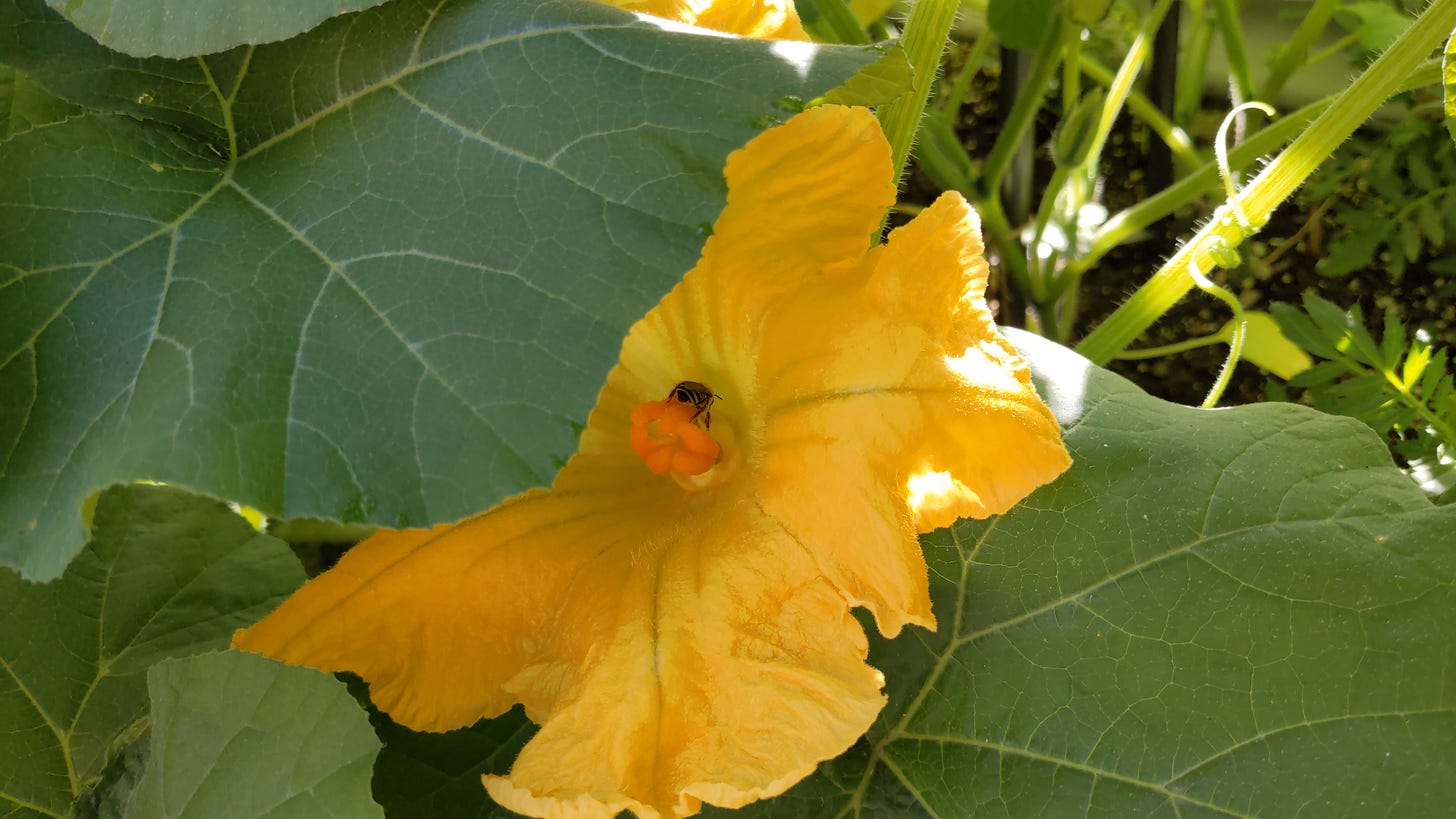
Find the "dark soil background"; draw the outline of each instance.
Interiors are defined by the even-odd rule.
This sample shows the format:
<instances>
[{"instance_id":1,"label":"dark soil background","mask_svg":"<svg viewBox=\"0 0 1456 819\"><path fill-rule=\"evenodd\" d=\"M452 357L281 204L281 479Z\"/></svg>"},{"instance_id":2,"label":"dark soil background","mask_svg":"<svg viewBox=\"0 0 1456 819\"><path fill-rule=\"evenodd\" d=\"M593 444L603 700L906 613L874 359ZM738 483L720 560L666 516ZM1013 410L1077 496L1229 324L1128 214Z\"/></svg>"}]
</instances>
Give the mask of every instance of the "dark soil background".
<instances>
[{"instance_id":1,"label":"dark soil background","mask_svg":"<svg viewBox=\"0 0 1456 819\"><path fill-rule=\"evenodd\" d=\"M1332 209L1295 195L1276 210L1263 230L1240 249L1246 262L1236 271L1216 271L1212 277L1239 295L1246 309L1266 310L1272 301L1297 304L1308 289L1344 308L1359 303L1378 339L1385 305L1394 305L1409 327L1425 326L1442 346L1456 347L1456 281L1419 260L1407 268L1396 284L1380 263L1344 277L1326 277L1316 272L1316 264L1326 254L1328 234L1337 229ZM1220 202L1215 199L1197 208L1189 207L1154 225L1138 239L1110 251L1083 279L1073 344L1104 319L1161 266ZM1219 344L1161 358L1111 362L1108 368L1132 380L1149 393L1181 404L1201 404L1226 359L1227 346ZM1156 192L1147 185L1148 150L1158 137L1125 114L1118 122L1101 157L1105 182L1102 201L1112 215ZM974 163L988 155L1006 115L997 98L998 69L987 65L972 82L956 130ZM1132 345L1136 348L1159 346L1215 333L1231 317L1226 305L1194 289ZM1280 380L1246 361L1240 361L1220 403L1224 405L1262 401L1279 392ZM1057 118L1044 110L1036 126L1035 187L1038 196L1054 170L1049 145ZM940 190L913 166L903 197L908 202L927 205ZM1004 325L1025 326L1025 317L1015 308L998 310L997 321ZM948 74L954 76L965 50L952 54ZM1227 100L1207 100L1208 111L1226 110ZM1363 192L1352 190L1341 194L1358 198ZM993 258L993 290L997 274Z\"/></svg>"}]
</instances>

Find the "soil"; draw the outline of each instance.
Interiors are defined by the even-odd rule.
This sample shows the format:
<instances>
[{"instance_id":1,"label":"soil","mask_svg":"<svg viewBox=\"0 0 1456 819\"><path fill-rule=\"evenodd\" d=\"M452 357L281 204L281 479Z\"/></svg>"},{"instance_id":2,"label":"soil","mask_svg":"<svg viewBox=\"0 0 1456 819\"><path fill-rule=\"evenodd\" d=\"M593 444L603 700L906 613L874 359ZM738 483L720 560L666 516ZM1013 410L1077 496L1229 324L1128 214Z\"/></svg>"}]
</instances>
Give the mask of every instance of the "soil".
<instances>
[{"instance_id":1,"label":"soil","mask_svg":"<svg viewBox=\"0 0 1456 819\"><path fill-rule=\"evenodd\" d=\"M1384 306L1393 304L1409 327L1424 326L1445 346L1456 347L1456 281L1416 264L1407 269L1397 288L1379 266L1336 278L1319 275L1314 268L1325 251L1324 237L1336 227L1326 211L1296 195L1274 212L1264 230L1241 249L1246 261L1238 270L1215 273L1215 278L1240 295L1245 308L1265 310L1275 301L1298 304L1302 293L1309 289L1342 307L1359 303L1378 338ZM1102 321L1158 269L1184 239L1190 238L1218 201L1184 209L1149 228L1140 239L1112 250L1082 281L1073 343ZM1181 404L1200 404L1224 363L1227 347L1219 344L1161 358L1111 362L1108 368L1130 379L1149 393ZM1106 178L1102 200L1112 214L1151 195L1145 172L1148 145L1157 137L1125 115L1117 124L1101 159ZM985 159L1006 116L997 101L997 69L990 65L974 79L956 129L973 162ZM1194 290L1135 342L1134 348L1164 345L1214 333L1230 319L1226 305ZM1260 402L1279 393L1280 380L1247 362L1239 362L1221 405ZM1045 111L1036 125L1035 190L1046 184L1054 170L1048 146L1057 119ZM928 204L940 190L914 166L903 197L910 203ZM1002 325L1025 326L1025 314L1017 306L992 304ZM1226 107L1226 101L1209 100L1210 111ZM1269 260L1273 264L1249 264L1248 259ZM954 54L950 75L956 70Z\"/></svg>"}]
</instances>

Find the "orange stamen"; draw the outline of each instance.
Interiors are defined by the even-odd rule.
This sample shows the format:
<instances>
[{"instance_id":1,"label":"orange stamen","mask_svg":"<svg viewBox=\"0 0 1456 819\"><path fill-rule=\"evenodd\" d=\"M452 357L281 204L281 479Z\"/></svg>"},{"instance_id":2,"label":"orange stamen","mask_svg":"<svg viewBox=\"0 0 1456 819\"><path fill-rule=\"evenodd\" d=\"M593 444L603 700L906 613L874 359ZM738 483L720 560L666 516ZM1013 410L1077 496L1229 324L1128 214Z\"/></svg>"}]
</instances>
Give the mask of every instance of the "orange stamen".
<instances>
[{"instance_id":1,"label":"orange stamen","mask_svg":"<svg viewBox=\"0 0 1456 819\"><path fill-rule=\"evenodd\" d=\"M705 430L694 423L695 406L669 399L641 403L631 412L632 425L629 436L633 451L641 457L653 473L660 475L674 472L684 475L699 475L710 469L717 461L720 451L719 443Z\"/></svg>"}]
</instances>

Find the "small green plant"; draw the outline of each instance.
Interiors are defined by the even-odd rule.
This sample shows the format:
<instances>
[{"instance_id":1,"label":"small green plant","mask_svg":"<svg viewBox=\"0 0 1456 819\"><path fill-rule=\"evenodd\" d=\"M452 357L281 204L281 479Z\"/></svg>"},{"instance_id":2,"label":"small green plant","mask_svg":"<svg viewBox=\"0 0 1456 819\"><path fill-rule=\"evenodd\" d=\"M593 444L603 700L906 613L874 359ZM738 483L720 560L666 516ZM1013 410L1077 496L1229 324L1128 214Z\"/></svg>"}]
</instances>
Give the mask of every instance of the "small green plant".
<instances>
[{"instance_id":1,"label":"small green plant","mask_svg":"<svg viewBox=\"0 0 1456 819\"><path fill-rule=\"evenodd\" d=\"M1352 141L1353 150L1341 150L1316 176L1301 196L1309 210L1326 213L1326 223L1335 225L1326 256L1315 269L1324 276L1343 276L1379 264L1387 269L1392 279L1399 280L1413 263L1443 272L1456 271L1456 258L1441 255L1456 243L1456 146L1439 120L1418 115L1395 123L1387 134L1377 137L1358 137Z\"/></svg>"},{"instance_id":2,"label":"small green plant","mask_svg":"<svg viewBox=\"0 0 1456 819\"><path fill-rule=\"evenodd\" d=\"M1427 491L1447 502L1456 499L1456 393L1447 350L1432 346L1430 335L1420 328L1411 333L1393 307L1386 307L1382 333L1378 339L1367 329L1362 311L1356 304L1347 311L1310 292L1303 297L1303 308L1276 302L1270 310L1286 336L1314 356L1323 359L1289 381L1290 387L1303 388L1310 404L1324 411L1356 418L1390 438L1393 450L1407 465L1407 470Z\"/></svg>"}]
</instances>

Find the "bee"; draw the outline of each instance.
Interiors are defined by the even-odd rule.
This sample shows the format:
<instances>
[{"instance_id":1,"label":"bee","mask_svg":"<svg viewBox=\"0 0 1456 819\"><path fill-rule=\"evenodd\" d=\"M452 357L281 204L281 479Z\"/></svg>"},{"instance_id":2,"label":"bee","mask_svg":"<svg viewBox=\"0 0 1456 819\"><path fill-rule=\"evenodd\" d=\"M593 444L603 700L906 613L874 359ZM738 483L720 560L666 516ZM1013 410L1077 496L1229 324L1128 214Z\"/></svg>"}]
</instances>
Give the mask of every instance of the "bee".
<instances>
[{"instance_id":1,"label":"bee","mask_svg":"<svg viewBox=\"0 0 1456 819\"><path fill-rule=\"evenodd\" d=\"M701 417L703 429L710 428L711 418L710 407L717 397L710 388L700 382L692 381L682 381L675 385L668 395L667 400L690 405L696 409L690 420L695 423Z\"/></svg>"}]
</instances>

